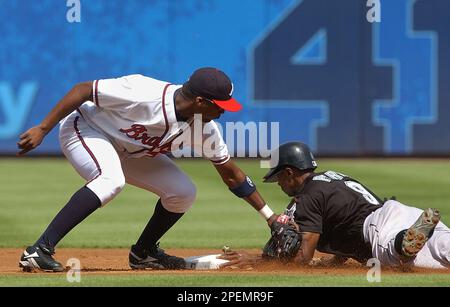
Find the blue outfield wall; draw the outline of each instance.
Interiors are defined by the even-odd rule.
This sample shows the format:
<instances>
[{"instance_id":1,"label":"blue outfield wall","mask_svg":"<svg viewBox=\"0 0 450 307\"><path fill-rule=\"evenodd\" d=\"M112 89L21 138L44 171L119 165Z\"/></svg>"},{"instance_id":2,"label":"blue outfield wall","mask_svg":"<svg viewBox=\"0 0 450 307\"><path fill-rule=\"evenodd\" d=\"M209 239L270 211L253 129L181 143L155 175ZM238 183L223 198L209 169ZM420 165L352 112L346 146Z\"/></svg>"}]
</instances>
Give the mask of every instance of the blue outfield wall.
<instances>
[{"instance_id":1,"label":"blue outfield wall","mask_svg":"<svg viewBox=\"0 0 450 307\"><path fill-rule=\"evenodd\" d=\"M228 73L235 83L235 95L245 106L245 110L237 114L226 114L220 121L280 122L280 141L301 140L308 143L320 154L450 154L450 0L381 0L381 23L370 23L365 19L369 8L365 0L81 0L81 23L69 23L66 18L67 11L66 0L0 0L0 153L15 153L18 134L38 123L59 99L77 82L137 73L182 84L192 71L201 66L216 66ZM36 152L41 153L60 153L56 128Z\"/></svg>"}]
</instances>

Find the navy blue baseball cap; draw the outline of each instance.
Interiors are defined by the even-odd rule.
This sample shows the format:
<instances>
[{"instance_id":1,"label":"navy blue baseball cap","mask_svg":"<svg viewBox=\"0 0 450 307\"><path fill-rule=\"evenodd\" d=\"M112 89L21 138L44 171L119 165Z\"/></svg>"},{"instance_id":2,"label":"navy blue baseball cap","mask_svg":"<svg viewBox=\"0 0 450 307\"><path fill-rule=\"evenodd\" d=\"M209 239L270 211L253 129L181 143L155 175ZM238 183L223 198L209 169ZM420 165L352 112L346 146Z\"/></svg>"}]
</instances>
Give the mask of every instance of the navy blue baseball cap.
<instances>
[{"instance_id":1,"label":"navy blue baseball cap","mask_svg":"<svg viewBox=\"0 0 450 307\"><path fill-rule=\"evenodd\" d=\"M232 98L234 87L230 79L224 72L212 67L207 67L196 70L185 84L194 95L206 98L212 101L221 108L227 111L236 112L242 109L242 106L236 99Z\"/></svg>"}]
</instances>

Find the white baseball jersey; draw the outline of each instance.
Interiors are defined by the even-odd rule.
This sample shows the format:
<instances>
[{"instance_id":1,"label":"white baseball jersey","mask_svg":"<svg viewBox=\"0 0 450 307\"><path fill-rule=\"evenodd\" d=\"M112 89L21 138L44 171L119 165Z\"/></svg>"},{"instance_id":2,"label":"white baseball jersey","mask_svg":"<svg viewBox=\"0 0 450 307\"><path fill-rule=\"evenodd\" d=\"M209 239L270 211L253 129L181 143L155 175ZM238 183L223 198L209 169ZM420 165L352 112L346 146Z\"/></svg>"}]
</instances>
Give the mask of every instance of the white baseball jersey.
<instances>
[{"instance_id":1,"label":"white baseball jersey","mask_svg":"<svg viewBox=\"0 0 450 307\"><path fill-rule=\"evenodd\" d=\"M227 147L215 122L205 123L207 134L202 134L202 138L187 137L182 133L192 133L192 129L188 129L191 123L185 124L178 123L175 111L174 92L182 86L175 85L140 75L130 75L115 79L97 80L93 83L93 102L86 102L78 110L89 125L107 135L118 151L123 152L135 157L149 156L153 157L159 154L170 152L174 140L180 138L193 140L189 145L195 150L203 149L203 155L217 165L225 163L230 159ZM203 144L208 138L210 143L213 136L215 148L204 149Z\"/></svg>"}]
</instances>

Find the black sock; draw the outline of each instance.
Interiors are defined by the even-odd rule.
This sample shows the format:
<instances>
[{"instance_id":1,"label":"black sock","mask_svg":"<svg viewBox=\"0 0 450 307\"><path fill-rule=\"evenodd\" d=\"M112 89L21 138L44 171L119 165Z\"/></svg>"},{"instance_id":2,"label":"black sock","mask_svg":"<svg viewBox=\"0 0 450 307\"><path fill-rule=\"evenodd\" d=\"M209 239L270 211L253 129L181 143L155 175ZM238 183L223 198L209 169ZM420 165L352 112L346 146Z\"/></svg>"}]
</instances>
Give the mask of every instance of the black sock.
<instances>
[{"instance_id":1,"label":"black sock","mask_svg":"<svg viewBox=\"0 0 450 307\"><path fill-rule=\"evenodd\" d=\"M405 256L407 256L403 254L402 248L402 244L405 233L406 235L407 229L404 230L399 232L396 236L394 243L395 250L396 250L398 254Z\"/></svg>"},{"instance_id":2,"label":"black sock","mask_svg":"<svg viewBox=\"0 0 450 307\"><path fill-rule=\"evenodd\" d=\"M59 212L36 243L36 244L43 244L48 247L54 248L62 238L76 226L97 209L101 206L101 202L95 193L93 193L88 187L83 187L74 194L64 208Z\"/></svg>"},{"instance_id":3,"label":"black sock","mask_svg":"<svg viewBox=\"0 0 450 307\"><path fill-rule=\"evenodd\" d=\"M185 214L183 213L172 213L165 209L162 205L161 200L158 200L155 209L154 213L145 228L137 242L136 246L142 249L148 250L153 248L163 235Z\"/></svg>"}]
</instances>

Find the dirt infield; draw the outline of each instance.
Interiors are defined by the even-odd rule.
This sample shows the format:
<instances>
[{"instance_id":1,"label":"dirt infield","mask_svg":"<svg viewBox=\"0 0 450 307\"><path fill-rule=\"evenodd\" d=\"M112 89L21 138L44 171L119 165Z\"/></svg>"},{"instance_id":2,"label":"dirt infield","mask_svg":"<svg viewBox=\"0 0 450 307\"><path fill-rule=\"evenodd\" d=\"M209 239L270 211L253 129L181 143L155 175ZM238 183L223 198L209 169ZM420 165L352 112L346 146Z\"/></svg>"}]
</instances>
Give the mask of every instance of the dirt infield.
<instances>
[{"instance_id":1,"label":"dirt infield","mask_svg":"<svg viewBox=\"0 0 450 307\"><path fill-rule=\"evenodd\" d=\"M288 265L277 263L273 263L263 262L259 260L260 250L237 250L250 256L257 261L239 268L235 267L208 271L202 270L194 271L190 270L178 271L154 271L150 270L142 271L134 271L129 268L128 263L128 249L59 249L55 258L62 263L66 265L68 259L72 258L76 258L80 260L83 274L103 275L116 274L159 274L163 273L184 274L202 274L206 273L215 274L250 274L271 275L275 274L286 275L307 275L311 274L338 275L365 275L369 269L356 262L350 261L341 267L329 268L322 268L300 267L292 264ZM30 274L22 272L18 265L19 258L23 250L17 249L4 248L0 250L0 275L17 275ZM170 249L165 252L170 254L185 257L192 256L216 254L221 253L221 250L193 249ZM403 274L407 273L424 274L450 274L450 270L435 270L413 269L407 272L397 269L384 269L384 273L395 274ZM322 253L315 256L324 256ZM36 274L46 274L44 273L33 273Z\"/></svg>"}]
</instances>

